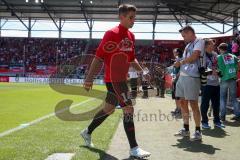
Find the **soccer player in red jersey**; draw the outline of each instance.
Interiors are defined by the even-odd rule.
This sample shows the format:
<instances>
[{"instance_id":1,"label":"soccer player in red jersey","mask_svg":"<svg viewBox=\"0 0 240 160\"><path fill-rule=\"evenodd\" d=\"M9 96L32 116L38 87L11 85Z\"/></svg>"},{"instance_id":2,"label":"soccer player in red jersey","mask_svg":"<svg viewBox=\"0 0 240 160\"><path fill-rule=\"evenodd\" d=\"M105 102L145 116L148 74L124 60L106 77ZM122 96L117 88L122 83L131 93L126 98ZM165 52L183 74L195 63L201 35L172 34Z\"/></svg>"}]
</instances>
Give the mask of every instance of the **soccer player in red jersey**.
<instances>
[{"instance_id":1,"label":"soccer player in red jersey","mask_svg":"<svg viewBox=\"0 0 240 160\"><path fill-rule=\"evenodd\" d=\"M92 62L84 83L84 87L88 92L92 87L95 73L103 62L104 64L104 69L105 73L104 78L106 85L107 90L107 94L104 105L103 109L98 112L89 126L81 132L81 136L82 136L85 142L87 147L92 147L94 146L91 140L91 134L109 115L113 113L117 105L120 105L123 111L123 121L124 127L130 146L130 156L138 158L146 158L150 156L150 153L141 149L138 145L136 141L135 134L135 129L134 125L133 116L134 110L132 102L128 94L129 92L127 84L127 78L128 70L130 65L134 67L138 72L142 72L148 78L148 74L142 69L134 55L135 51L134 44L135 46L135 38L133 33L128 30L128 29L133 27L135 19L136 13L136 7L132 5L127 4L123 4L119 6L119 14L120 24L106 32L96 52L96 55Z\"/></svg>"}]
</instances>

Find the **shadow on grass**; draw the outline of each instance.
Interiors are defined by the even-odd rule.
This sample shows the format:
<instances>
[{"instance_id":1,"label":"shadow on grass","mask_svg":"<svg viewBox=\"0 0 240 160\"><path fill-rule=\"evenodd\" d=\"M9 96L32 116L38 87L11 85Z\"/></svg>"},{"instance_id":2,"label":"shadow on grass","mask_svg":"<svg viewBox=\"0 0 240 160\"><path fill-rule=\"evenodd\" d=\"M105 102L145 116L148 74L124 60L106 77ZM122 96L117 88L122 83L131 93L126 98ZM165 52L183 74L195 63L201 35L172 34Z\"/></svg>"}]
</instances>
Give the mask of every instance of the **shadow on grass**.
<instances>
[{"instance_id":1,"label":"shadow on grass","mask_svg":"<svg viewBox=\"0 0 240 160\"><path fill-rule=\"evenodd\" d=\"M221 149L213 147L212 145L204 144L202 142L198 141L190 141L189 138L182 138L184 139L180 139L176 140L178 141L176 145L172 145L173 147L177 147L183 149L185 151L197 153L216 154L215 153L216 150L221 150Z\"/></svg>"},{"instance_id":2,"label":"shadow on grass","mask_svg":"<svg viewBox=\"0 0 240 160\"><path fill-rule=\"evenodd\" d=\"M204 135L213 137L218 138L223 138L227 136L229 136L225 130L220 128L215 127L214 129L206 129L202 130L202 134Z\"/></svg>"},{"instance_id":3,"label":"shadow on grass","mask_svg":"<svg viewBox=\"0 0 240 160\"><path fill-rule=\"evenodd\" d=\"M99 160L119 160L117 158L107 153L103 150L96 148L91 148L84 146L79 146L80 148L84 148L90 150L91 151L99 154Z\"/></svg>"}]
</instances>

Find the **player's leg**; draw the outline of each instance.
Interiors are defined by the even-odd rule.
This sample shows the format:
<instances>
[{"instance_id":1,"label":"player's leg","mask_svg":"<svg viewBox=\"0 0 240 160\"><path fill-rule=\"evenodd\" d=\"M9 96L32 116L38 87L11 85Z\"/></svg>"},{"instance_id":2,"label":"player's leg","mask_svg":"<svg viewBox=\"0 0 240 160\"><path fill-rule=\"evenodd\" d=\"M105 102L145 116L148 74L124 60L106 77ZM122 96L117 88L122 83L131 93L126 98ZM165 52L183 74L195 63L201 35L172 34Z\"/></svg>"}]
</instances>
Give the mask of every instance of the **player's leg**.
<instances>
[{"instance_id":1,"label":"player's leg","mask_svg":"<svg viewBox=\"0 0 240 160\"><path fill-rule=\"evenodd\" d=\"M99 111L94 117L92 121L88 127L84 129L81 133L81 135L83 138L85 142L85 145L89 147L94 147L93 143L92 142L91 135L94 130L103 123L106 118L111 114L114 112L115 108L115 106L111 104L107 103L103 103L104 107L104 108Z\"/></svg>"},{"instance_id":2,"label":"player's leg","mask_svg":"<svg viewBox=\"0 0 240 160\"><path fill-rule=\"evenodd\" d=\"M146 158L150 156L151 154L149 152L145 151L138 146L135 135L135 129L134 122L133 118L134 110L133 106L127 106L123 107L123 114L124 116L123 121L124 127L129 143L131 149L130 150L130 155L131 157L140 158Z\"/></svg>"},{"instance_id":3,"label":"player's leg","mask_svg":"<svg viewBox=\"0 0 240 160\"><path fill-rule=\"evenodd\" d=\"M103 109L102 109L94 116L93 120L88 127L81 132L81 136L82 136L85 142L86 146L91 147L93 147L94 146L91 140L91 135L94 130L103 123L106 118L114 112L115 108L118 104L118 100L115 95L113 87L111 83L107 83L106 86L108 91L107 94L105 101L102 105L103 105Z\"/></svg>"},{"instance_id":4,"label":"player's leg","mask_svg":"<svg viewBox=\"0 0 240 160\"><path fill-rule=\"evenodd\" d=\"M134 110L133 106L132 101L129 96L128 92L128 88L127 84L123 82L116 85L115 88L119 88L116 93L121 93L116 95L120 95L118 98L123 111L123 123L124 129L128 139L130 147L130 156L137 158L146 158L150 156L151 155L149 152L145 151L138 147L138 146L135 135L135 129L133 116L134 114Z\"/></svg>"}]
</instances>

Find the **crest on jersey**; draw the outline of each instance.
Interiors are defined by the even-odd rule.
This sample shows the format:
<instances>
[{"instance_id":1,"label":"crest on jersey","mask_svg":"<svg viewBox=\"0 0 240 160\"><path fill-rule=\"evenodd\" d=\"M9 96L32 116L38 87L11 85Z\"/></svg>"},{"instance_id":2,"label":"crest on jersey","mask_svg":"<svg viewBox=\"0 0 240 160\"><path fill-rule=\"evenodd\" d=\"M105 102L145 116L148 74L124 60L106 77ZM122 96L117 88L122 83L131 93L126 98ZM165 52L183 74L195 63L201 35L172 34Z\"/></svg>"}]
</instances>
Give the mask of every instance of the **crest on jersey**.
<instances>
[{"instance_id":1,"label":"crest on jersey","mask_svg":"<svg viewBox=\"0 0 240 160\"><path fill-rule=\"evenodd\" d=\"M133 42L128 39L129 38L124 38L119 44L118 49L119 47L119 51L123 51L124 52L129 51L133 51Z\"/></svg>"}]
</instances>

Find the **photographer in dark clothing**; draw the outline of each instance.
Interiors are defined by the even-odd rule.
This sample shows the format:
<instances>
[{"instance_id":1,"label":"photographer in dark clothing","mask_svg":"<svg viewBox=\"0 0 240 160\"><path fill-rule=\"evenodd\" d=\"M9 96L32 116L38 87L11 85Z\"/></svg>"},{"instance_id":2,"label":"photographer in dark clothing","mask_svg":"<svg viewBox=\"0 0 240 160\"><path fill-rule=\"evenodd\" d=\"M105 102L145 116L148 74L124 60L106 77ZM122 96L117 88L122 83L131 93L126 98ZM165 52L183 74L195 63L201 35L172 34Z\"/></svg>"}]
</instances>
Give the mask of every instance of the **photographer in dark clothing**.
<instances>
[{"instance_id":1,"label":"photographer in dark clothing","mask_svg":"<svg viewBox=\"0 0 240 160\"><path fill-rule=\"evenodd\" d=\"M219 76L217 68L217 53L214 52L214 48L215 42L211 39L206 39L205 42L205 58L206 64L205 68L206 78L206 83L207 84L202 87L202 92L201 111L202 121L201 121L203 129L207 129L211 128L211 127L208 122L208 118L207 114L209 106L209 101L211 100L213 112L214 119L213 120L214 126L220 128L224 128L225 126L221 123L219 115L220 101L220 89Z\"/></svg>"}]
</instances>

